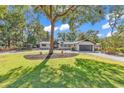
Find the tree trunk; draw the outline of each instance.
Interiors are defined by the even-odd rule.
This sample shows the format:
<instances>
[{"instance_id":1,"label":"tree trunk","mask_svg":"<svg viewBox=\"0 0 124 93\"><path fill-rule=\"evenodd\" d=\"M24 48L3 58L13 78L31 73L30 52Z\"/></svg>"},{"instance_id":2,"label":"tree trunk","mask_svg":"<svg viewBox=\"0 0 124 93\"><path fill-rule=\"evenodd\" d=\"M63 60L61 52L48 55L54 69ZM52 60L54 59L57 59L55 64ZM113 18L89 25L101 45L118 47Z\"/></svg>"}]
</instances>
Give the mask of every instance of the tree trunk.
<instances>
[{"instance_id":1,"label":"tree trunk","mask_svg":"<svg viewBox=\"0 0 124 93\"><path fill-rule=\"evenodd\" d=\"M51 28L50 41L50 47L49 54L53 54L54 44L54 24L55 23L51 22Z\"/></svg>"},{"instance_id":2,"label":"tree trunk","mask_svg":"<svg viewBox=\"0 0 124 93\"><path fill-rule=\"evenodd\" d=\"M11 45L10 40L10 38L7 43L8 48L10 48Z\"/></svg>"}]
</instances>

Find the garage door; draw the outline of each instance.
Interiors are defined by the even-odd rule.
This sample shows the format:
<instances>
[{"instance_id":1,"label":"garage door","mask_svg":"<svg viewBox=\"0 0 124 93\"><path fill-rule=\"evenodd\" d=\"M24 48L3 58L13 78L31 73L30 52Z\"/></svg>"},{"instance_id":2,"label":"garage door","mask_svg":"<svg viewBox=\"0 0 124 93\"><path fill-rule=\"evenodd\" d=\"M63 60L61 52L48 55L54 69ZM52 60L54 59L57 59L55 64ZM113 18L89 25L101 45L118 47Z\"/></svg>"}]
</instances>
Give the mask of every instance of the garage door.
<instances>
[{"instance_id":1,"label":"garage door","mask_svg":"<svg viewBox=\"0 0 124 93\"><path fill-rule=\"evenodd\" d=\"M79 45L79 50L82 51L92 51L92 45Z\"/></svg>"}]
</instances>

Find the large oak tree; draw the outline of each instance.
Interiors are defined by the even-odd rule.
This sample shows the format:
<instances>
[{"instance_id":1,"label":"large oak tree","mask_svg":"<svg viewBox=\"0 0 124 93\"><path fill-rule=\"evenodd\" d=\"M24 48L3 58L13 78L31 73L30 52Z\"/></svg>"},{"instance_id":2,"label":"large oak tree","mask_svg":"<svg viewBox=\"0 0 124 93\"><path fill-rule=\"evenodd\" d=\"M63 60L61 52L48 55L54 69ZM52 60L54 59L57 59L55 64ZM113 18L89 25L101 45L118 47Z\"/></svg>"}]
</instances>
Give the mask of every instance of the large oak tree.
<instances>
[{"instance_id":1,"label":"large oak tree","mask_svg":"<svg viewBox=\"0 0 124 93\"><path fill-rule=\"evenodd\" d=\"M60 20L63 22L68 23L70 25L70 29L73 30L80 26L83 23L87 22L91 22L93 23L101 19L101 18L103 14L103 10L102 6L77 6L71 5L65 6L61 5L60 7L60 5L56 6L48 5L49 6L42 5L40 5L35 8L36 9L43 14L48 18L51 24L51 28L50 43L50 47L49 54L52 54L53 53L54 45L54 28L56 24L57 21Z\"/></svg>"}]
</instances>

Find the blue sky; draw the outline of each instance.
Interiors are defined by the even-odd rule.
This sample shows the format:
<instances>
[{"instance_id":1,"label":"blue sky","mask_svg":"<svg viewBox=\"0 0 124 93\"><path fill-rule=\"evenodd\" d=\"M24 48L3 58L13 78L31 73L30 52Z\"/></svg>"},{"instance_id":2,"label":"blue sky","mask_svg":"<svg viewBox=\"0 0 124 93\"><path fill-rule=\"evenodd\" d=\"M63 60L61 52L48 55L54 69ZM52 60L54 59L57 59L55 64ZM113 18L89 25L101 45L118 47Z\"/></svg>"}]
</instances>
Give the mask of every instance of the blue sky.
<instances>
[{"instance_id":1,"label":"blue sky","mask_svg":"<svg viewBox=\"0 0 124 93\"><path fill-rule=\"evenodd\" d=\"M91 29L97 31L99 31L99 37L105 37L109 35L110 31L110 30L107 19L102 19L102 20L98 22L93 25L89 23L82 24L78 29L82 32L86 32L86 31ZM62 24L62 22L61 21L57 21L55 26L56 28L55 34L55 38L57 38L57 33L61 31L61 32L64 31L70 31L68 27L66 26L69 24ZM40 15L39 19L40 23L44 26L45 30L50 30L50 22L49 21L45 16L41 15ZM64 27L65 27L65 29L61 29Z\"/></svg>"}]
</instances>

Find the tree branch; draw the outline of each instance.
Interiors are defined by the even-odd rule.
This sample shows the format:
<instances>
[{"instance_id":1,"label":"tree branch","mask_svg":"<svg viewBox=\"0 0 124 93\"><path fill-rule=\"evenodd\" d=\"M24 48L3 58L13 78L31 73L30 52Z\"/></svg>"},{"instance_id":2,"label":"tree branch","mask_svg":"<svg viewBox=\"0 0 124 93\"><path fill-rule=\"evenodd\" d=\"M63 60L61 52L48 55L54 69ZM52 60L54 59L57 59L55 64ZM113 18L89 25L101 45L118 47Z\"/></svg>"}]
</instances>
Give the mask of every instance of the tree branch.
<instances>
[{"instance_id":1,"label":"tree branch","mask_svg":"<svg viewBox=\"0 0 124 93\"><path fill-rule=\"evenodd\" d=\"M50 19L50 15L48 11L44 8L46 6L44 5L38 5L38 7L43 11L41 12L45 12L44 13L48 18L49 19Z\"/></svg>"},{"instance_id":2,"label":"tree branch","mask_svg":"<svg viewBox=\"0 0 124 93\"><path fill-rule=\"evenodd\" d=\"M71 6L64 12L55 16L53 20L54 22L60 17L65 15L70 11L74 11L77 7L74 6L76 5L73 5Z\"/></svg>"},{"instance_id":3,"label":"tree branch","mask_svg":"<svg viewBox=\"0 0 124 93\"><path fill-rule=\"evenodd\" d=\"M52 11L53 13L52 6L52 5L49 6L50 12L50 20L53 21L52 19L53 17Z\"/></svg>"}]
</instances>

